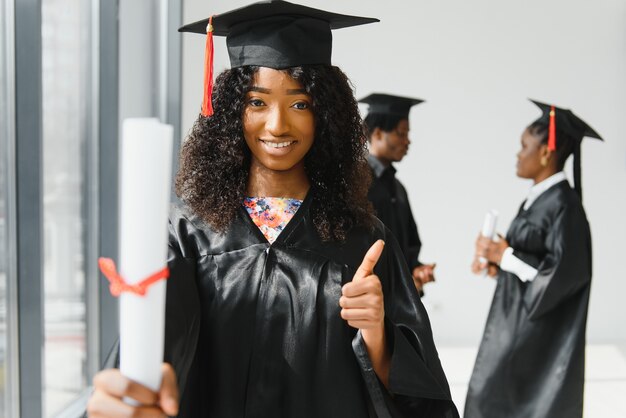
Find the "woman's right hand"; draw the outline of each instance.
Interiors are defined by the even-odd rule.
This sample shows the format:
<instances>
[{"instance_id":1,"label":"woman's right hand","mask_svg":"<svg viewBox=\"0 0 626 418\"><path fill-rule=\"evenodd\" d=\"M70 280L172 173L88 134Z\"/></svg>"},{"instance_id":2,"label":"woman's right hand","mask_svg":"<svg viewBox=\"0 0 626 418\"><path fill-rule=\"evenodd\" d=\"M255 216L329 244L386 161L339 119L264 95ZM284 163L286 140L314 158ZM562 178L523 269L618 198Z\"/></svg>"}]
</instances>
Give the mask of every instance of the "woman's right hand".
<instances>
[{"instance_id":1,"label":"woman's right hand","mask_svg":"<svg viewBox=\"0 0 626 418\"><path fill-rule=\"evenodd\" d=\"M494 264L487 261L486 257L487 249L492 242L489 238L483 237L482 234L479 234L476 239L475 244L475 254L471 265L471 269L472 273L477 274L481 274L486 270L487 275L491 277L496 277L498 273L498 266Z\"/></svg>"},{"instance_id":2,"label":"woman's right hand","mask_svg":"<svg viewBox=\"0 0 626 418\"><path fill-rule=\"evenodd\" d=\"M471 270L473 274L478 274L482 273L487 266L487 262L483 260L479 259L481 258L475 255L472 262L471 266Z\"/></svg>"},{"instance_id":3,"label":"woman's right hand","mask_svg":"<svg viewBox=\"0 0 626 418\"><path fill-rule=\"evenodd\" d=\"M496 277L498 273L498 266L480 259L481 257L475 256L471 265L471 269L472 273L477 274L482 274L486 270L487 275L491 277Z\"/></svg>"},{"instance_id":4,"label":"woman's right hand","mask_svg":"<svg viewBox=\"0 0 626 418\"><path fill-rule=\"evenodd\" d=\"M87 405L87 410L89 418L112 417L143 417L147 418L173 416L178 415L178 391L175 373L171 365L163 362L162 369L163 377L161 387L157 393L146 387L123 376L118 369L108 369L97 373L93 380L94 386L94 391ZM135 399L140 406L129 405L122 401L124 397Z\"/></svg>"}]
</instances>

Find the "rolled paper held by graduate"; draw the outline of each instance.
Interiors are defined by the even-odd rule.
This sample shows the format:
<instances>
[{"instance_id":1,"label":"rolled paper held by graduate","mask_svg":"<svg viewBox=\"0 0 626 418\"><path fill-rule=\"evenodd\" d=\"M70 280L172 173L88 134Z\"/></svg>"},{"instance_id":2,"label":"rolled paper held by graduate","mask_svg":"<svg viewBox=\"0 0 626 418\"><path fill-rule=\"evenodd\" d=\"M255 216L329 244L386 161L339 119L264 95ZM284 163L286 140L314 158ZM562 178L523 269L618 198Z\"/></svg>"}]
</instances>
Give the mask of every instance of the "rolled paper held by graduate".
<instances>
[{"instance_id":1,"label":"rolled paper held by graduate","mask_svg":"<svg viewBox=\"0 0 626 418\"><path fill-rule=\"evenodd\" d=\"M488 238L493 239L495 233L498 215L497 211L492 209L487 212L484 219L483 226L481 231L481 235ZM482 263L488 262L485 258L481 257L478 259ZM483 269L483 275L486 275L487 269Z\"/></svg>"},{"instance_id":2,"label":"rolled paper held by graduate","mask_svg":"<svg viewBox=\"0 0 626 418\"><path fill-rule=\"evenodd\" d=\"M157 119L126 119L123 124L123 137L121 145L120 206L120 253L119 274L129 286L138 285L154 274L167 267L168 242L168 217L170 201L172 160L173 132L172 126L159 123ZM120 370L123 375L156 391L161 385L161 365L163 361L165 320L166 280L157 280L142 289L146 293L122 290L120 294Z\"/></svg>"}]
</instances>

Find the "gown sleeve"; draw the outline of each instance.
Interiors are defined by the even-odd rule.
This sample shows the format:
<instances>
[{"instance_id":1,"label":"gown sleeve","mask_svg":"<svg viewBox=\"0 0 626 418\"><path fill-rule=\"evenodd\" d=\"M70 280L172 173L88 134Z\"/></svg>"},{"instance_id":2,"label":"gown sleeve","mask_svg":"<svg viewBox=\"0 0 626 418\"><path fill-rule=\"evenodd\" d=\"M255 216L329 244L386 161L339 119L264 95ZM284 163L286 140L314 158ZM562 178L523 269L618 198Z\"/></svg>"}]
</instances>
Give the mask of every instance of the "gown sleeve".
<instances>
[{"instance_id":1,"label":"gown sleeve","mask_svg":"<svg viewBox=\"0 0 626 418\"><path fill-rule=\"evenodd\" d=\"M528 311L530 320L538 319L549 313L570 297L590 283L591 277L591 244L589 228L582 206L567 205L561 210L546 237L545 245L547 249L547 254L539 264L537 277L529 284L524 294L524 304Z\"/></svg>"},{"instance_id":2,"label":"gown sleeve","mask_svg":"<svg viewBox=\"0 0 626 418\"><path fill-rule=\"evenodd\" d=\"M169 241L168 264L170 271L170 276L167 282L166 305L165 341L164 361L171 363L176 372L179 391L182 396L188 378L198 339L200 322L200 304L196 282L196 257L186 236L187 225L184 218L172 216L169 225Z\"/></svg>"},{"instance_id":3,"label":"gown sleeve","mask_svg":"<svg viewBox=\"0 0 626 418\"><path fill-rule=\"evenodd\" d=\"M423 265L419 260L419 255L421 248L422 244L419 235L416 223L410 210L408 216L409 221L408 230L409 245L408 250L409 256L411 261L410 270L411 272L415 267Z\"/></svg>"},{"instance_id":4,"label":"gown sleeve","mask_svg":"<svg viewBox=\"0 0 626 418\"><path fill-rule=\"evenodd\" d=\"M422 244L419 235L417 226L411 209L406 191L402 185L398 185L401 189L400 192L404 194L404 198L407 202L406 211L407 209L406 218L407 247L406 249L407 253L406 257L409 262L409 271L412 272L414 268L423 265L419 260L419 256Z\"/></svg>"},{"instance_id":5,"label":"gown sleeve","mask_svg":"<svg viewBox=\"0 0 626 418\"><path fill-rule=\"evenodd\" d=\"M367 355L367 351L359 332L352 344L378 417L429 417L454 418L459 416L451 398L448 384L440 363L434 343L428 316L420 300L397 242L390 232L386 230L386 246L374 271L381 280L384 292L386 333L391 354L391 360L388 390L379 382ZM383 400L387 408L379 407Z\"/></svg>"},{"instance_id":6,"label":"gown sleeve","mask_svg":"<svg viewBox=\"0 0 626 418\"><path fill-rule=\"evenodd\" d=\"M175 368L179 393L182 397L195 349L199 327L199 301L195 287L195 258L183 255L183 247L181 237L183 223L181 219L173 220L177 217L171 216L169 224L168 265L170 275L167 281L165 331L164 361L170 363ZM118 337L104 362L102 369L113 368L119 368L120 360L119 338ZM81 418L88 418L86 408Z\"/></svg>"}]
</instances>

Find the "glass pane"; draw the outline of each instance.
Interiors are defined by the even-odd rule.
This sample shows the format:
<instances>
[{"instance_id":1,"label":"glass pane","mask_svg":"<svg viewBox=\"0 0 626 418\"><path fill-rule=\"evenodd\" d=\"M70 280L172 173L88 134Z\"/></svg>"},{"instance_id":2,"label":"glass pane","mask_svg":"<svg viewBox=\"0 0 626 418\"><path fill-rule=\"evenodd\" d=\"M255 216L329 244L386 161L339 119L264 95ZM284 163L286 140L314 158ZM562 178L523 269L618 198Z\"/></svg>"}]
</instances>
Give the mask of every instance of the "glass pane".
<instances>
[{"instance_id":1,"label":"glass pane","mask_svg":"<svg viewBox=\"0 0 626 418\"><path fill-rule=\"evenodd\" d=\"M89 2L82 0L42 0L43 144L44 259L44 319L45 325L44 368L44 408L46 417L54 416L75 399L87 385L86 354L85 251L84 193L85 145L85 128L88 102L86 104L90 53L88 46Z\"/></svg>"},{"instance_id":2,"label":"glass pane","mask_svg":"<svg viewBox=\"0 0 626 418\"><path fill-rule=\"evenodd\" d=\"M9 131L8 133L8 105L10 101L7 86L7 71L8 59L4 41L6 32L6 23L7 13L4 1L0 1L0 418L8 417L7 409L8 403L7 370L7 267L8 256L7 251L8 247L7 224L7 198L8 150Z\"/></svg>"}]
</instances>

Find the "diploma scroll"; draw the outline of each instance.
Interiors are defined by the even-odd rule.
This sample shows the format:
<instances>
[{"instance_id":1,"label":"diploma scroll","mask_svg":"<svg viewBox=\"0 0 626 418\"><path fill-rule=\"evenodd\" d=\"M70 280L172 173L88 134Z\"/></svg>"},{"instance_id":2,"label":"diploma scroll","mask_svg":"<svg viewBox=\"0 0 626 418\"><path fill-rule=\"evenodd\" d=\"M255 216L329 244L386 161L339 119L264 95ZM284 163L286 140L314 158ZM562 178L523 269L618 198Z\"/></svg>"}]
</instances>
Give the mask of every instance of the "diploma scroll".
<instances>
[{"instance_id":1,"label":"diploma scroll","mask_svg":"<svg viewBox=\"0 0 626 418\"><path fill-rule=\"evenodd\" d=\"M497 211L492 209L487 212L484 219L483 226L481 231L481 235L488 238L493 239L495 233L498 215L499 215ZM488 261L483 257L479 257L479 261L482 263L486 263ZM486 268L483 272L483 277L487 272Z\"/></svg>"},{"instance_id":2,"label":"diploma scroll","mask_svg":"<svg viewBox=\"0 0 626 418\"><path fill-rule=\"evenodd\" d=\"M119 273L129 286L140 285L148 278L163 270L167 265L168 241L168 219L171 184L173 134L172 126L159 123L157 119L125 119L123 126L123 137L121 145L120 206L120 256ZM119 300L120 344L120 370L123 375L156 391L160 388L164 346L166 280L159 280L152 283L141 292L121 291Z\"/></svg>"}]
</instances>

